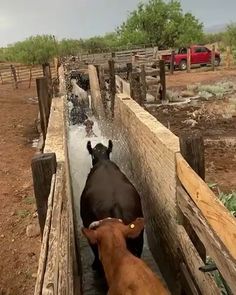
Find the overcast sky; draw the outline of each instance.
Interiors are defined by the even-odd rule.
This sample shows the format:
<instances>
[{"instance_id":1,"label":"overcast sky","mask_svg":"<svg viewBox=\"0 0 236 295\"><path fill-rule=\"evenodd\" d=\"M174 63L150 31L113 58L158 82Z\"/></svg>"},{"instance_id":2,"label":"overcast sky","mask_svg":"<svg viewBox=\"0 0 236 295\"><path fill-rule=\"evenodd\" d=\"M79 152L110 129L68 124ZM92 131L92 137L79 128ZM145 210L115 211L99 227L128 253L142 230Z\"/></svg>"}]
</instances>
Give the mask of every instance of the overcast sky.
<instances>
[{"instance_id":1,"label":"overcast sky","mask_svg":"<svg viewBox=\"0 0 236 295\"><path fill-rule=\"evenodd\" d=\"M128 13L136 7L139 0L0 0L0 47L36 34L54 34L59 39L64 37L69 38L73 38L88 37L112 31L127 17ZM236 0L181 0L184 11L190 11L202 21L206 27L214 25L229 23L231 21L236 21Z\"/></svg>"}]
</instances>

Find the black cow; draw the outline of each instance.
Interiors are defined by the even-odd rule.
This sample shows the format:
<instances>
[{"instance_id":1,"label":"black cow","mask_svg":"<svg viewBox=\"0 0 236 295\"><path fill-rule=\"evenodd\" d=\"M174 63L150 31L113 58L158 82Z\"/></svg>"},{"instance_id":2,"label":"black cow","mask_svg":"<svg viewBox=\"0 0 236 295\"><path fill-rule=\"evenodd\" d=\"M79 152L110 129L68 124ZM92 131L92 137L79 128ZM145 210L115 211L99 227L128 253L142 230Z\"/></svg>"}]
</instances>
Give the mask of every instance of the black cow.
<instances>
[{"instance_id":1,"label":"black cow","mask_svg":"<svg viewBox=\"0 0 236 295\"><path fill-rule=\"evenodd\" d=\"M80 211L84 227L88 228L94 221L98 221L109 217L121 219L125 224L129 224L138 217L142 217L143 215L141 205L140 197L135 188L115 163L110 160L110 153L112 152L113 144L111 140L109 140L108 148L99 142L93 149L89 140L87 144L87 148L92 158L93 167L90 172L87 179L86 184L81 196ZM128 248L135 256L140 257L143 249L143 230L137 239L127 239L127 246ZM97 269L102 268L99 260L97 246L90 245L95 255L95 259L93 265L93 269Z\"/></svg>"}]
</instances>

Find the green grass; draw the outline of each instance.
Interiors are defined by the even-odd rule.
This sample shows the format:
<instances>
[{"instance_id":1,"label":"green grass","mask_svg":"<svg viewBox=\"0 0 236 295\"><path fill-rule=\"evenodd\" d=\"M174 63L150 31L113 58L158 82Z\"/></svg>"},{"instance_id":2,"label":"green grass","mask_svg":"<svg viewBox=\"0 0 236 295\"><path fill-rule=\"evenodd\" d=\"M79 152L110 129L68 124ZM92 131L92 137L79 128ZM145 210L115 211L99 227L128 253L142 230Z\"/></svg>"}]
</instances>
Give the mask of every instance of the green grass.
<instances>
[{"instance_id":1,"label":"green grass","mask_svg":"<svg viewBox=\"0 0 236 295\"><path fill-rule=\"evenodd\" d=\"M24 202L29 205L31 205L35 203L35 198L32 196L26 196L28 197L24 198Z\"/></svg>"},{"instance_id":2,"label":"green grass","mask_svg":"<svg viewBox=\"0 0 236 295\"><path fill-rule=\"evenodd\" d=\"M219 199L223 204L230 212L230 213L236 217L236 191L232 191L231 193L225 193L221 192L219 188L217 183L210 183L208 184L209 188L210 188L215 191L216 189L218 192L218 197ZM219 272L220 271L216 271L212 272L213 275L216 283L219 288L220 288L221 292L222 295L228 295L228 294L223 283L222 278ZM209 256L207 259L207 264L210 263L208 264L214 263L214 262Z\"/></svg>"},{"instance_id":3,"label":"green grass","mask_svg":"<svg viewBox=\"0 0 236 295\"><path fill-rule=\"evenodd\" d=\"M18 210L17 213L18 216L22 218L25 218L30 215L30 211L29 210L21 209L23 210Z\"/></svg>"}]
</instances>

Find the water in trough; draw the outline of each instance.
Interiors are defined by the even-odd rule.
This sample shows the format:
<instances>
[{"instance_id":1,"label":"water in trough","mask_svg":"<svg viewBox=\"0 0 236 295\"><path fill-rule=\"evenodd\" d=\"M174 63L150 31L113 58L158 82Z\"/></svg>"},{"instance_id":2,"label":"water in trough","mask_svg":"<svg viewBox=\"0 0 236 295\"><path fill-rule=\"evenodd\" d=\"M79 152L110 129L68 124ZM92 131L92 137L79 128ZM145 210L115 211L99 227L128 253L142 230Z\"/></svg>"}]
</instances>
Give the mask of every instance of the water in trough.
<instances>
[{"instance_id":1,"label":"water in trough","mask_svg":"<svg viewBox=\"0 0 236 295\"><path fill-rule=\"evenodd\" d=\"M106 145L108 144L108 138L103 137L97 121L93 116L89 116L94 122L93 130L97 137L86 137L85 126L72 125L68 124L68 139L69 157L73 192L77 223L79 230L80 247L79 251L81 256L82 264L82 274L83 294L88 295L101 295L106 294L106 283L93 271L91 267L93 260L93 255L87 242L87 241L81 233L80 229L82 225L80 214L80 197L86 181L87 176L92 166L91 158L86 148L87 141L90 140L93 146L100 142ZM125 149L122 145L126 144L113 140L114 148L114 155L110 158L114 160L118 157L120 161L119 164L121 170L123 165L127 167L129 159L127 159L127 155L121 155ZM154 271L161 275L148 247L147 240L145 235L144 247L142 257Z\"/></svg>"}]
</instances>

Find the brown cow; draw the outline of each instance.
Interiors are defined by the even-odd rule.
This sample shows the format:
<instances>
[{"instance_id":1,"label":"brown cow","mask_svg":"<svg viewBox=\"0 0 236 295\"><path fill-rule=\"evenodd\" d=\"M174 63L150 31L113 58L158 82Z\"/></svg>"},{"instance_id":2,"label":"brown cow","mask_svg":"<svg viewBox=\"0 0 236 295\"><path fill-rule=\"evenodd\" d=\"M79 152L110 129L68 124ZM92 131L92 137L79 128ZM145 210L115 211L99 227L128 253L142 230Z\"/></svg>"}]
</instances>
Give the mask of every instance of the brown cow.
<instances>
[{"instance_id":1,"label":"brown cow","mask_svg":"<svg viewBox=\"0 0 236 295\"><path fill-rule=\"evenodd\" d=\"M132 223L126 226L120 219L108 218L103 220L92 223L89 229L85 228L82 229L83 233L87 238L90 243L94 245L97 244L99 251L99 257L103 265L109 289L108 294L111 295L170 295L170 293L159 277L152 272L145 262L138 258L128 251L126 244L126 238L137 238L144 228L144 222L143 218L138 218Z\"/></svg>"}]
</instances>

